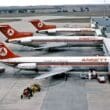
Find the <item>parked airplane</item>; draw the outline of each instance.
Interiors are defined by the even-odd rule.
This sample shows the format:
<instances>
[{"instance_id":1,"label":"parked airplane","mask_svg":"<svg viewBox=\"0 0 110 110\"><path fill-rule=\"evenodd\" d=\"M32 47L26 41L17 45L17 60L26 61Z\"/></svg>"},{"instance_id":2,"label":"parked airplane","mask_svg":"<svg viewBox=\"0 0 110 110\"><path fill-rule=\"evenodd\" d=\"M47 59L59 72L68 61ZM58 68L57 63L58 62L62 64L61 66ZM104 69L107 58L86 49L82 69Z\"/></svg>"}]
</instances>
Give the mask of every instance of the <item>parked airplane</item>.
<instances>
[{"instance_id":1,"label":"parked airplane","mask_svg":"<svg viewBox=\"0 0 110 110\"><path fill-rule=\"evenodd\" d=\"M55 26L57 25L49 25L51 24L48 25L42 22L41 20L37 19L35 20L28 21L37 29L37 32L45 32L49 34L50 32L50 34L54 34L58 32L74 32L73 35L75 32L79 32L79 34L88 35L88 34L92 34L93 35L95 31L95 29L89 28L65 28L67 27L63 28L59 28Z\"/></svg>"},{"instance_id":2,"label":"parked airplane","mask_svg":"<svg viewBox=\"0 0 110 110\"><path fill-rule=\"evenodd\" d=\"M35 78L36 79L40 79L49 77L55 75L68 72L69 71L73 69L74 69L74 67L82 66L91 67L99 67L108 66L108 64L110 61L110 57L98 56L93 56L85 57L87 56L79 57L42 57L44 56L40 57L22 57L18 55L17 55L6 46L5 43L0 42L0 62L5 63L8 65L13 66L11 67L17 68L21 70L35 70L35 71L39 69L39 67L47 67L45 68L49 67L48 71L41 75Z\"/></svg>"},{"instance_id":3,"label":"parked airplane","mask_svg":"<svg viewBox=\"0 0 110 110\"><path fill-rule=\"evenodd\" d=\"M36 49L42 49L55 48L70 45L68 46L81 45L91 45L98 44L98 45L102 43L104 38L103 37L93 36L69 36L71 37L65 36L42 36L38 37L29 37L23 38L9 39L8 42L19 43L24 44L30 46L30 45L37 46Z\"/></svg>"},{"instance_id":4,"label":"parked airplane","mask_svg":"<svg viewBox=\"0 0 110 110\"><path fill-rule=\"evenodd\" d=\"M68 36L70 37L66 36L32 36L32 33L28 32L24 33L26 32L19 32L15 30L15 29L8 25L0 25L0 30L7 38L7 40L5 41L9 42L21 44L27 46L35 47L37 49L47 49L45 50L49 49L48 50L59 47L66 46L68 45L66 44L70 44L74 45L78 43L81 44L91 44L92 42L92 45L95 41L95 43L99 43L102 42L103 38L102 37L94 36Z\"/></svg>"}]
</instances>

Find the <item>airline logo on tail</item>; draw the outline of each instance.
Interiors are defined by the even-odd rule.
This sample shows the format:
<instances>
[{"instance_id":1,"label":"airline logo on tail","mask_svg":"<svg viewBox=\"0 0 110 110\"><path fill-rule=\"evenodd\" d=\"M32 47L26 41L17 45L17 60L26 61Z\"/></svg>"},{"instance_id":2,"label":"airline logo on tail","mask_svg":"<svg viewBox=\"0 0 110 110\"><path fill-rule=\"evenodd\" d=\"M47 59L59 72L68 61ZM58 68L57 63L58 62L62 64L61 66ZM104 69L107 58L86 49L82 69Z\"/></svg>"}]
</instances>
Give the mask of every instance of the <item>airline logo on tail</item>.
<instances>
[{"instance_id":1,"label":"airline logo on tail","mask_svg":"<svg viewBox=\"0 0 110 110\"><path fill-rule=\"evenodd\" d=\"M41 28L43 27L43 22L39 21L37 25L40 29Z\"/></svg>"},{"instance_id":2,"label":"airline logo on tail","mask_svg":"<svg viewBox=\"0 0 110 110\"><path fill-rule=\"evenodd\" d=\"M10 28L10 29L7 30L7 34L10 36L13 36L14 34L14 30Z\"/></svg>"},{"instance_id":3,"label":"airline logo on tail","mask_svg":"<svg viewBox=\"0 0 110 110\"><path fill-rule=\"evenodd\" d=\"M6 48L4 47L0 47L0 56L6 56L8 52Z\"/></svg>"},{"instance_id":4,"label":"airline logo on tail","mask_svg":"<svg viewBox=\"0 0 110 110\"><path fill-rule=\"evenodd\" d=\"M41 21L42 20L37 19L36 20L32 20L30 21L32 25L36 28L38 29L36 30L45 30L52 29L56 28L56 25L46 24Z\"/></svg>"},{"instance_id":5,"label":"airline logo on tail","mask_svg":"<svg viewBox=\"0 0 110 110\"><path fill-rule=\"evenodd\" d=\"M5 43L0 42L0 59L4 59L13 58L19 57L19 56L13 53L14 52L10 50L5 44Z\"/></svg>"},{"instance_id":6,"label":"airline logo on tail","mask_svg":"<svg viewBox=\"0 0 110 110\"><path fill-rule=\"evenodd\" d=\"M9 25L0 25L0 31L9 39L13 39L26 37L33 36L33 33L31 32L20 32L16 30Z\"/></svg>"}]
</instances>

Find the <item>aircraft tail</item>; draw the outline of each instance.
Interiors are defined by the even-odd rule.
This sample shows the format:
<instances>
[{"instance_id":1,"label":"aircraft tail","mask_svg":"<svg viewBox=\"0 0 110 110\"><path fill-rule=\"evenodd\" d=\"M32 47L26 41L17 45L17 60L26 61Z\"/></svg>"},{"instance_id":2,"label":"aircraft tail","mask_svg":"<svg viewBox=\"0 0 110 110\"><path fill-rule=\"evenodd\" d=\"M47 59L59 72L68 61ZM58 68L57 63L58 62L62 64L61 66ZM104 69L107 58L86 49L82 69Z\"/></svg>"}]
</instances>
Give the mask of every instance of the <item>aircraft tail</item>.
<instances>
[{"instance_id":1,"label":"aircraft tail","mask_svg":"<svg viewBox=\"0 0 110 110\"><path fill-rule=\"evenodd\" d=\"M48 25L42 22L42 21L38 19L36 20L31 20L30 22L34 27L38 29L38 31L43 30L53 29L56 28L56 25L49 25L48 23Z\"/></svg>"},{"instance_id":2,"label":"aircraft tail","mask_svg":"<svg viewBox=\"0 0 110 110\"><path fill-rule=\"evenodd\" d=\"M32 36L34 34L31 32L19 32L13 28L9 25L0 25L0 31L9 39L13 39L25 37Z\"/></svg>"},{"instance_id":3,"label":"aircraft tail","mask_svg":"<svg viewBox=\"0 0 110 110\"><path fill-rule=\"evenodd\" d=\"M15 54L8 48L4 42L0 42L0 60L11 58L12 58L21 57Z\"/></svg>"}]
</instances>

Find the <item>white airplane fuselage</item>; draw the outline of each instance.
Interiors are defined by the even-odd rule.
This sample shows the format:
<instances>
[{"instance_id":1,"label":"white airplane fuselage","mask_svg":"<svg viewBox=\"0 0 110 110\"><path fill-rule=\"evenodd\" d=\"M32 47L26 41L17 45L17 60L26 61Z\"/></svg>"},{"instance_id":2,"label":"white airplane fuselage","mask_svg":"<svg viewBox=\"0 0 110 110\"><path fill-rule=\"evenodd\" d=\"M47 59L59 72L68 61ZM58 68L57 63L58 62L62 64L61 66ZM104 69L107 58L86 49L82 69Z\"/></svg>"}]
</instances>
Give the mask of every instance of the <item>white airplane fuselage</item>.
<instances>
[{"instance_id":1,"label":"white airplane fuselage","mask_svg":"<svg viewBox=\"0 0 110 110\"><path fill-rule=\"evenodd\" d=\"M104 38L103 37L93 36L48 36L50 37L46 36L34 36L32 37L33 36L29 37L23 38L10 39L7 41L15 43L19 43L23 44L23 43L28 45L29 44L33 44L37 46L39 46L41 44L50 43L54 42L55 43L56 41L57 45L59 43L66 43L74 45L77 44L83 44L98 43L102 43L102 42Z\"/></svg>"},{"instance_id":2,"label":"white airplane fuselage","mask_svg":"<svg viewBox=\"0 0 110 110\"><path fill-rule=\"evenodd\" d=\"M13 68L17 68L21 70L33 70L38 72L40 66L42 69L42 67L46 67L46 68L48 67L49 72L47 72L47 73L36 78L34 79L40 79L49 77L55 75L64 73L70 71L74 69L74 67L85 67L83 68L87 67L91 68L95 67L100 68L98 67L104 68L102 67L107 67L110 62L110 57L102 56L90 56L86 57L88 56L79 57L75 56L76 57L65 57L67 56L61 57L48 57L44 56L34 57L22 57L18 55L17 55L5 45L6 44L1 42L0 45L0 61L3 63L7 63L5 64L15 67Z\"/></svg>"},{"instance_id":3,"label":"white airplane fuselage","mask_svg":"<svg viewBox=\"0 0 110 110\"><path fill-rule=\"evenodd\" d=\"M22 57L12 58L1 60L1 62L5 62L6 63L18 65L21 64L23 67L23 63L26 67L26 64L30 65L33 64L31 65L36 65L36 67L39 66L102 66L107 65L110 61L110 57L98 56L90 57L86 57L87 56L83 57Z\"/></svg>"},{"instance_id":4,"label":"white airplane fuselage","mask_svg":"<svg viewBox=\"0 0 110 110\"><path fill-rule=\"evenodd\" d=\"M59 28L49 29L43 30L39 30L39 32L46 32L44 31L53 32L61 32L59 31L64 32L73 32L77 31L75 32L80 31L95 31L95 29L89 28L68 28L64 27L66 28Z\"/></svg>"},{"instance_id":5,"label":"white airplane fuselage","mask_svg":"<svg viewBox=\"0 0 110 110\"><path fill-rule=\"evenodd\" d=\"M84 28L57 28L53 29L49 29L43 30L38 30L39 33L47 33L49 35L62 35L66 36L66 35L70 36L74 35L72 36L90 36L88 35L92 36L97 35L97 33L95 29L87 28L88 29Z\"/></svg>"}]
</instances>

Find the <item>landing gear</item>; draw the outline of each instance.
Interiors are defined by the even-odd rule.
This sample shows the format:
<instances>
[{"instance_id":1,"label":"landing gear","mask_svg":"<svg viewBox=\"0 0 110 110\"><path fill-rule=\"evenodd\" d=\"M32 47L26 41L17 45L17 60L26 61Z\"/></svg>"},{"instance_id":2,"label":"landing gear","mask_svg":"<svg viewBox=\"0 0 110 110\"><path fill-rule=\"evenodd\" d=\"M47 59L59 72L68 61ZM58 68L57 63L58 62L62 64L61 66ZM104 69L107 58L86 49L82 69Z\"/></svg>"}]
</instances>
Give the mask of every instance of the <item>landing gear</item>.
<instances>
[{"instance_id":1,"label":"landing gear","mask_svg":"<svg viewBox=\"0 0 110 110\"><path fill-rule=\"evenodd\" d=\"M67 73L65 73L65 81L67 81L69 76L69 74Z\"/></svg>"},{"instance_id":2,"label":"landing gear","mask_svg":"<svg viewBox=\"0 0 110 110\"><path fill-rule=\"evenodd\" d=\"M56 50L54 48L50 48L49 47L48 52L54 52Z\"/></svg>"},{"instance_id":3,"label":"landing gear","mask_svg":"<svg viewBox=\"0 0 110 110\"><path fill-rule=\"evenodd\" d=\"M39 33L39 31L36 31L36 33Z\"/></svg>"},{"instance_id":4,"label":"landing gear","mask_svg":"<svg viewBox=\"0 0 110 110\"><path fill-rule=\"evenodd\" d=\"M37 69L36 67L35 72L37 72L38 74L39 70L38 67Z\"/></svg>"}]
</instances>

